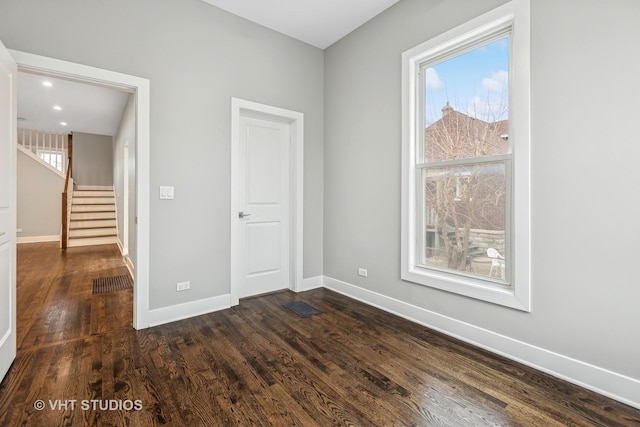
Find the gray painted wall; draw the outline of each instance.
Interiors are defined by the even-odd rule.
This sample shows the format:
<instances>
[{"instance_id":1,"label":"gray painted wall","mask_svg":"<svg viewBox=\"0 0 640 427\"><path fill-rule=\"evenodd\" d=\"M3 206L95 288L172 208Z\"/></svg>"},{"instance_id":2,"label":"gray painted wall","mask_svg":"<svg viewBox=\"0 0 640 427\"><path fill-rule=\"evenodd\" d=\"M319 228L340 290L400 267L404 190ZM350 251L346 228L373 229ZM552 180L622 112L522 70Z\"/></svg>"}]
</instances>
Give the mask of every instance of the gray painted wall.
<instances>
[{"instance_id":1,"label":"gray painted wall","mask_svg":"<svg viewBox=\"0 0 640 427\"><path fill-rule=\"evenodd\" d=\"M116 199L118 230L118 237L123 246L125 243L124 227L125 221L124 202L125 194L125 173L128 177L128 206L129 210L127 219L128 223L128 255L135 267L136 232L135 213L136 190L135 186L136 182L136 160L135 156L136 144L136 137L135 132L136 128L135 115L135 95L130 95L117 133L114 138L113 151L113 171L114 187ZM128 157L127 168L125 171L125 163L124 158L126 154Z\"/></svg>"},{"instance_id":2,"label":"gray painted wall","mask_svg":"<svg viewBox=\"0 0 640 427\"><path fill-rule=\"evenodd\" d=\"M151 81L150 309L154 309L229 293L230 265L230 98L236 97L305 113L304 278L322 275L323 131L323 51L222 11L200 0L115 0L107 2L90 2L79 0L1 0L0 5L0 39L9 48L147 78ZM175 185L175 201L158 200L159 185ZM176 282L191 280L191 291L176 293ZM52 31L52 22L74 22L72 26L58 26ZM24 22L29 22L29 30L25 31Z\"/></svg>"},{"instance_id":3,"label":"gray painted wall","mask_svg":"<svg viewBox=\"0 0 640 427\"><path fill-rule=\"evenodd\" d=\"M72 175L76 184L81 185L90 185L113 186L113 136L98 135L78 132L73 132L73 168Z\"/></svg>"},{"instance_id":4,"label":"gray painted wall","mask_svg":"<svg viewBox=\"0 0 640 427\"><path fill-rule=\"evenodd\" d=\"M640 255L640 247L632 236L640 236L640 201L637 196L637 164L640 154L637 133L640 63L633 41L640 40L640 1L620 0L606 3L598 0L532 0L532 313L526 313L400 281L401 52L504 2L500 0L467 1L404 0L325 51L325 139L324 274L530 344L640 380L640 341L638 337L640 291L637 266ZM357 267L368 268L368 279L357 276Z\"/></svg>"},{"instance_id":5,"label":"gray painted wall","mask_svg":"<svg viewBox=\"0 0 640 427\"><path fill-rule=\"evenodd\" d=\"M61 228L61 196L64 185L64 179L54 172L36 160L18 150L17 163L17 228L22 230L18 237L48 236L59 235Z\"/></svg>"}]
</instances>

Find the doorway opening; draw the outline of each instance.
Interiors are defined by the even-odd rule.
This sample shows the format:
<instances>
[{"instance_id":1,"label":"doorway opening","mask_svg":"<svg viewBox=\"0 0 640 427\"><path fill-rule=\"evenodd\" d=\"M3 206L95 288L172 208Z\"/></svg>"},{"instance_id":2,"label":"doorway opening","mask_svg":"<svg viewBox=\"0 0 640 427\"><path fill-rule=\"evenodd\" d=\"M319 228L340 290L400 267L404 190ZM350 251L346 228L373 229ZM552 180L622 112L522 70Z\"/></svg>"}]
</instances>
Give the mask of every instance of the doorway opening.
<instances>
[{"instance_id":1,"label":"doorway opening","mask_svg":"<svg viewBox=\"0 0 640 427\"><path fill-rule=\"evenodd\" d=\"M125 151L130 157L127 162L133 162L135 173L133 177L135 184L135 198L130 202L128 207L136 215L130 215L129 227L135 228L134 238L136 249L132 265L135 284L133 296L133 328L138 329L148 328L149 296L149 129L149 81L146 79L96 68L17 51L9 50L18 65L19 72L41 75L69 81L104 87L127 93L133 98L135 147L131 151L127 141Z\"/></svg>"}]
</instances>

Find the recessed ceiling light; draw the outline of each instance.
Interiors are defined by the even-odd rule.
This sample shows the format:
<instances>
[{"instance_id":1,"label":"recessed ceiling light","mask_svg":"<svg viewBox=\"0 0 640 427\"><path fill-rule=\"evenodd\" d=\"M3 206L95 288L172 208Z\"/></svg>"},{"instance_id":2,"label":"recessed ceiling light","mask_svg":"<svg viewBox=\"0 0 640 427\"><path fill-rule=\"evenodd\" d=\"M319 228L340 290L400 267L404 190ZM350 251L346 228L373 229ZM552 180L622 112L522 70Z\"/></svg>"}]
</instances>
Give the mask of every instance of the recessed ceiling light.
<instances>
[{"instance_id":1,"label":"recessed ceiling light","mask_svg":"<svg viewBox=\"0 0 640 427\"><path fill-rule=\"evenodd\" d=\"M43 86L47 87L51 87L53 86L51 82L49 81L44 81L42 82Z\"/></svg>"},{"instance_id":2,"label":"recessed ceiling light","mask_svg":"<svg viewBox=\"0 0 640 427\"><path fill-rule=\"evenodd\" d=\"M61 106L57 105L53 106L53 109L57 111L61 111L62 110Z\"/></svg>"},{"instance_id":3,"label":"recessed ceiling light","mask_svg":"<svg viewBox=\"0 0 640 427\"><path fill-rule=\"evenodd\" d=\"M63 126L67 126L67 123L65 122L60 122L60 125Z\"/></svg>"}]
</instances>

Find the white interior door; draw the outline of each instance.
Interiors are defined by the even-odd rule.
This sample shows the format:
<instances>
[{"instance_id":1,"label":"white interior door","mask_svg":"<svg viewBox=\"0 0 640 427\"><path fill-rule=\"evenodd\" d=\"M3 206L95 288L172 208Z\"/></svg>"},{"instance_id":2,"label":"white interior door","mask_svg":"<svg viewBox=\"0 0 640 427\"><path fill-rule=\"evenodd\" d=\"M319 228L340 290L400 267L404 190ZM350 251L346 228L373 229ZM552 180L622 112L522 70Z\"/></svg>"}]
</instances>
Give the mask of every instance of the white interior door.
<instances>
[{"instance_id":1,"label":"white interior door","mask_svg":"<svg viewBox=\"0 0 640 427\"><path fill-rule=\"evenodd\" d=\"M290 282L290 149L291 133L290 124L266 119L241 116L239 121L238 198L238 211L232 221L237 221L231 238L236 240L233 245L238 249L232 262L238 282L238 294L240 298L289 288Z\"/></svg>"},{"instance_id":2,"label":"white interior door","mask_svg":"<svg viewBox=\"0 0 640 427\"><path fill-rule=\"evenodd\" d=\"M16 355L16 288L15 284L16 270L16 228L15 205L16 171L15 167L16 157L16 127L17 123L16 108L16 86L17 67L15 61L0 41L0 380L5 376Z\"/></svg>"}]
</instances>

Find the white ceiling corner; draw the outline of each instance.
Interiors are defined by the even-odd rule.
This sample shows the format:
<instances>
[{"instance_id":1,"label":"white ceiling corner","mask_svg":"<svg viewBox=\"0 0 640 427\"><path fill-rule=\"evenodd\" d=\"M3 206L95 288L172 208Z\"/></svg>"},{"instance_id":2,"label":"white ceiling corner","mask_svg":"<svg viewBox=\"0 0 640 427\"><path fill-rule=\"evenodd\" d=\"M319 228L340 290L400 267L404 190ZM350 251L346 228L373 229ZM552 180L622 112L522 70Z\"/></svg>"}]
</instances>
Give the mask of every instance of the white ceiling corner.
<instances>
[{"instance_id":1,"label":"white ceiling corner","mask_svg":"<svg viewBox=\"0 0 640 427\"><path fill-rule=\"evenodd\" d=\"M203 0L203 1L231 13L322 49L326 48L385 10L400 0Z\"/></svg>"}]
</instances>

